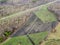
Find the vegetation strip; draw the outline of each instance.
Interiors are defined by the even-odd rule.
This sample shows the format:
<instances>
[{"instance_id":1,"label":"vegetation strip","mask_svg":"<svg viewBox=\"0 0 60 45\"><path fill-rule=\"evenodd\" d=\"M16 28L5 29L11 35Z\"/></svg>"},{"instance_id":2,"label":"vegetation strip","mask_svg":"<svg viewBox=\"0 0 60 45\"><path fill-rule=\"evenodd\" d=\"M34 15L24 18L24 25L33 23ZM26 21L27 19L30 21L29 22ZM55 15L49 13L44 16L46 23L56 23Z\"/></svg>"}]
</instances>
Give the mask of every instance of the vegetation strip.
<instances>
[{"instance_id":1,"label":"vegetation strip","mask_svg":"<svg viewBox=\"0 0 60 45\"><path fill-rule=\"evenodd\" d=\"M42 20L44 23L56 21L57 20L54 13L53 13L49 11L48 11L47 7L48 8L46 5L45 6L41 6L43 7L38 10L39 11L34 12L38 18Z\"/></svg>"},{"instance_id":2,"label":"vegetation strip","mask_svg":"<svg viewBox=\"0 0 60 45\"><path fill-rule=\"evenodd\" d=\"M17 44L25 45L29 45L27 44L31 45L32 45L32 44L26 35L22 36L20 36L9 38L7 39L9 40L5 40L7 41L1 44L3 45L7 45L11 44L12 45L19 45ZM36 44L34 45L39 44L40 41L41 43L42 39L43 41L46 36L48 32L42 32L40 33L31 34L30 33L29 38L31 38L31 40Z\"/></svg>"}]
</instances>

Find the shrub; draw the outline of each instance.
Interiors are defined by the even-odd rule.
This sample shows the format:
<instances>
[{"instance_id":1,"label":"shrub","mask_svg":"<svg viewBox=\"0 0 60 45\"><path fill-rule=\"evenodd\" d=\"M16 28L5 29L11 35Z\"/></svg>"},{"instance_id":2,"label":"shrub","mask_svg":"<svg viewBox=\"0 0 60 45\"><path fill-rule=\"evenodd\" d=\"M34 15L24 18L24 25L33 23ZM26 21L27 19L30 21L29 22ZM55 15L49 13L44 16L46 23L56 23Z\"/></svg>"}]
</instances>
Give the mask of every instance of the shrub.
<instances>
[{"instance_id":1,"label":"shrub","mask_svg":"<svg viewBox=\"0 0 60 45\"><path fill-rule=\"evenodd\" d=\"M7 38L11 33L11 31L5 31L4 34Z\"/></svg>"},{"instance_id":2,"label":"shrub","mask_svg":"<svg viewBox=\"0 0 60 45\"><path fill-rule=\"evenodd\" d=\"M4 41L3 40L3 37L0 37L0 42Z\"/></svg>"}]
</instances>

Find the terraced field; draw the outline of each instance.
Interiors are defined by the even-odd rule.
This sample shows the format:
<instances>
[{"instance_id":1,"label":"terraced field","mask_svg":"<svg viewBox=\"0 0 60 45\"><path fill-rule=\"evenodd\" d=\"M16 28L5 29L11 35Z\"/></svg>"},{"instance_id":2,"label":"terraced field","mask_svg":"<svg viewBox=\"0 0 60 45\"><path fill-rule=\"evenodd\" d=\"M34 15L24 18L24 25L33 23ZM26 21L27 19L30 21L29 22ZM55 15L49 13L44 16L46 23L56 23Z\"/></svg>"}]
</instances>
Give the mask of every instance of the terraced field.
<instances>
[{"instance_id":1,"label":"terraced field","mask_svg":"<svg viewBox=\"0 0 60 45\"><path fill-rule=\"evenodd\" d=\"M24 11L23 12L18 12L18 13L16 13L10 16L8 16L0 19L1 21L0 22L1 22L0 29L2 29L0 30L1 31L1 30L13 30L13 28L15 28L14 30L20 26L21 23L18 24L18 22L20 22L20 15L25 15L26 14L27 16L25 16L23 17L21 22L23 22L23 23L26 21L25 19L27 19L28 17L30 17L30 13L32 11L39 8L41 6ZM30 11L30 12L27 11ZM3 32L5 32L3 31ZM28 14L27 14L28 13ZM10 21L11 21L11 22ZM2 23L3 22L3 23ZM3 29L2 28L3 28ZM2 33L2 32L1 32Z\"/></svg>"},{"instance_id":2,"label":"terraced field","mask_svg":"<svg viewBox=\"0 0 60 45\"><path fill-rule=\"evenodd\" d=\"M26 1L22 0L22 1L20 0L20 3L19 0L16 1L18 2L15 2L16 0L12 3L11 2L12 0L9 2L8 2L5 4L3 4L3 7L5 5L5 8L6 6L9 8L9 14L8 12L7 14L8 10L6 12L4 17L4 14L1 13L3 15L0 19L0 41L3 43L0 43L0 45L51 45L49 44L54 45L59 45L60 43L60 30L59 32L60 28L60 21L59 23L58 18L55 13L51 12L48 8L50 5L51 4L52 4L58 1L59 0L55 1L53 0L49 1L45 0L46 1L42 0L31 0L33 1L29 0L24 0ZM18 9L15 8L14 6L14 10L12 6L13 11L11 13L10 10L9 6L6 5L8 4L9 5L19 6L18 7ZM19 3L23 5L23 7L20 8L23 10L19 10L21 5L19 5ZM3 9L3 13L5 13L4 12L7 8L4 10ZM24 6L25 5L24 4L28 6L24 7ZM14 12L16 10L15 9L18 11ZM8 33L13 32L10 34ZM21 2L25 2L23 3ZM54 2L51 2L52 1ZM51 3L48 3L49 2ZM43 4L45 5L42 5ZM7 15L8 14L10 15ZM6 36L7 35L9 36Z\"/></svg>"}]
</instances>

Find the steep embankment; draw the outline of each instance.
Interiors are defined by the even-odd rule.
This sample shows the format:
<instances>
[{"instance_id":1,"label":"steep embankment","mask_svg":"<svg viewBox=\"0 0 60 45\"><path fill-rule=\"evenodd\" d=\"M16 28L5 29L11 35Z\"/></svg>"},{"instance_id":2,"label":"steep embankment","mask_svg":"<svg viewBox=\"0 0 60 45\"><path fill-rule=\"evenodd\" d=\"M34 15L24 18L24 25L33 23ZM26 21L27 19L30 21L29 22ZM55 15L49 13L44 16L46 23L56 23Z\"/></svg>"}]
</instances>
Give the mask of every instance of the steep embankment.
<instances>
[{"instance_id":1,"label":"steep embankment","mask_svg":"<svg viewBox=\"0 0 60 45\"><path fill-rule=\"evenodd\" d=\"M18 24L19 25L22 23L17 24L19 23L18 22L22 21L21 22L23 21L23 23L25 23L24 20L26 19L27 21L26 17L28 18L30 16L30 12L34 10L36 10L42 7L44 5L42 5L31 9L29 9L25 11L19 12L6 17L0 19L0 26L1 30L0 31L3 30L1 33L0 34L3 32L4 32L4 30L12 30L10 29L14 30L11 28L18 28ZM23 16L22 20L21 21L20 19L20 15L27 15L27 16Z\"/></svg>"},{"instance_id":2,"label":"steep embankment","mask_svg":"<svg viewBox=\"0 0 60 45\"><path fill-rule=\"evenodd\" d=\"M44 7L44 10L46 7L43 6L48 6L50 4L54 2L49 3L48 4L44 5L35 8L37 8L29 9L29 10L26 10L26 11L31 11L32 12L32 11L35 12L35 9L37 10L42 9L42 7ZM39 41L40 38L38 39L38 38L34 41L35 42L35 41ZM43 33L43 36L40 37L43 37L43 41L45 37L44 37L44 33ZM25 11L20 14L24 13L25 14L25 13L24 13ZM34 37L31 38L35 39ZM49 15L50 13L48 13ZM2 19L4 19L3 17ZM54 19L53 21L55 21ZM39 35L37 36L38 37ZM36 42L39 43L39 42ZM44 11L42 13L43 13ZM49 19L47 18L47 19ZM34 9L34 10L33 10ZM27 13L26 13L27 14ZM42 16L43 17L43 16ZM54 16L53 16L54 17ZM6 17L7 18L7 17ZM55 19L55 18L54 18ZM42 20L43 21L43 20ZM47 34L47 33L46 33ZM14 42L13 42L14 43Z\"/></svg>"}]
</instances>

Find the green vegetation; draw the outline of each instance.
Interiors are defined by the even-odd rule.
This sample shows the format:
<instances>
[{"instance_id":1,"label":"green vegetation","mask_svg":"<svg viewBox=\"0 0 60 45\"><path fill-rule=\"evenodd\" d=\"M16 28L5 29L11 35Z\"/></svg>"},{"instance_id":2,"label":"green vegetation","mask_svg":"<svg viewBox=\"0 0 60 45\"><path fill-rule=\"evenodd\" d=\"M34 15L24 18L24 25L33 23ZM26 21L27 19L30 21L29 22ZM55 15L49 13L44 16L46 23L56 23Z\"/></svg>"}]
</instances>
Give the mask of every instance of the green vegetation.
<instances>
[{"instance_id":1,"label":"green vegetation","mask_svg":"<svg viewBox=\"0 0 60 45\"><path fill-rule=\"evenodd\" d=\"M36 16L39 17L45 23L45 22L52 22L52 21L56 21L57 20L53 13L50 12L48 11L47 6L42 6L42 8L39 11L35 12ZM25 35L25 36L12 37L12 38L8 38L9 40L7 40L2 45L32 45L27 36ZM39 45L40 42L43 41L46 37L48 35L48 32L35 33L35 34L31 34L29 35L31 39L34 41L35 45ZM20 18L21 15L20 15L21 13L20 12L19 13L13 14L11 16L8 16L0 19L0 24L5 24L6 25L8 23L10 24L9 22L10 22L10 20L12 20L12 19L15 20L15 18L18 19L18 16ZM9 36L11 34L11 32L7 31L4 34L6 37ZM2 37L0 37L0 41L2 41L3 39ZM4 23L4 21L8 22L6 24ZM54 45L56 45L55 43ZM49 44L51 44L49 43ZM17 17L16 16L17 16ZM2 22L3 22L3 23Z\"/></svg>"},{"instance_id":2,"label":"green vegetation","mask_svg":"<svg viewBox=\"0 0 60 45\"><path fill-rule=\"evenodd\" d=\"M39 44L43 39L44 41L44 39L48 34L48 32L40 32L42 33L32 34L29 35L33 41L34 41L35 45L39 45Z\"/></svg>"},{"instance_id":3,"label":"green vegetation","mask_svg":"<svg viewBox=\"0 0 60 45\"><path fill-rule=\"evenodd\" d=\"M32 44L26 35L25 36L21 36L15 37L10 38L3 43L2 45L19 45L17 44L24 45L29 45L27 44L31 45L32 45ZM40 32L42 33L31 34L29 35L36 45L40 44L38 43L41 42L43 40L45 40L43 39L47 36L48 32Z\"/></svg>"},{"instance_id":4,"label":"green vegetation","mask_svg":"<svg viewBox=\"0 0 60 45\"><path fill-rule=\"evenodd\" d=\"M32 45L28 39L28 37L24 36L19 36L17 37L12 37L12 38L8 40L3 44L1 45L19 45L17 44L24 45Z\"/></svg>"},{"instance_id":5,"label":"green vegetation","mask_svg":"<svg viewBox=\"0 0 60 45\"><path fill-rule=\"evenodd\" d=\"M3 37L0 37L0 42L4 41L3 40Z\"/></svg>"},{"instance_id":6,"label":"green vegetation","mask_svg":"<svg viewBox=\"0 0 60 45\"><path fill-rule=\"evenodd\" d=\"M11 31L5 31L4 34L7 38L11 33Z\"/></svg>"},{"instance_id":7,"label":"green vegetation","mask_svg":"<svg viewBox=\"0 0 60 45\"><path fill-rule=\"evenodd\" d=\"M50 39L52 40L48 40L45 44L46 45L60 45L60 39L56 40L57 39Z\"/></svg>"},{"instance_id":8,"label":"green vegetation","mask_svg":"<svg viewBox=\"0 0 60 45\"><path fill-rule=\"evenodd\" d=\"M43 5L45 6L42 6L39 10L35 12L36 16L40 18L45 24L45 22L49 22L56 21L57 20L54 14L48 11L47 6L48 5Z\"/></svg>"},{"instance_id":9,"label":"green vegetation","mask_svg":"<svg viewBox=\"0 0 60 45\"><path fill-rule=\"evenodd\" d=\"M5 31L3 35L5 36L0 36L0 43L4 41L11 33L10 31Z\"/></svg>"}]
</instances>

